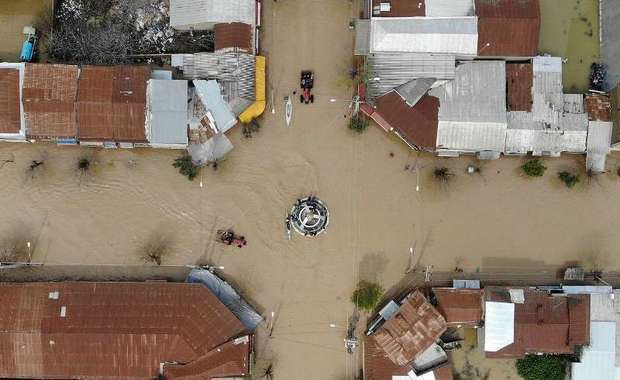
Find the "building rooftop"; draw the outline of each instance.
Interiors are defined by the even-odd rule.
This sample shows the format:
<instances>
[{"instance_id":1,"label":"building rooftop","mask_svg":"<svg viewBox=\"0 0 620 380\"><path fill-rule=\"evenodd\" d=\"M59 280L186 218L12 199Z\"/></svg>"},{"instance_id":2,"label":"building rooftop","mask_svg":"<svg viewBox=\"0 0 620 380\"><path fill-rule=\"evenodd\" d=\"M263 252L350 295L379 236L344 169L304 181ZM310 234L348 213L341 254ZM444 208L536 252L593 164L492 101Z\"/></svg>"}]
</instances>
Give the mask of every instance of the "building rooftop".
<instances>
[{"instance_id":1,"label":"building rooftop","mask_svg":"<svg viewBox=\"0 0 620 380\"><path fill-rule=\"evenodd\" d=\"M149 80L147 92L147 122L148 140L152 146L175 147L186 147L188 143L188 82L185 80Z\"/></svg>"},{"instance_id":2,"label":"building rooftop","mask_svg":"<svg viewBox=\"0 0 620 380\"><path fill-rule=\"evenodd\" d=\"M241 322L204 285L180 283L110 283L62 282L54 283L0 284L0 299L4 305L0 311L0 376L6 378L64 378L151 379L156 377L163 362L191 363L204 360L210 363L199 368L209 375L217 371L217 376L241 376L248 372L227 373L217 370L223 362L234 363L228 368L239 369L248 367L249 349L228 351L225 358L219 355L231 340L244 334L246 330Z\"/></svg>"},{"instance_id":3,"label":"building rooftop","mask_svg":"<svg viewBox=\"0 0 620 380\"><path fill-rule=\"evenodd\" d=\"M510 111L520 111L531 112L532 108L533 69L531 63L506 63L507 103L507 109Z\"/></svg>"},{"instance_id":4,"label":"building rooftop","mask_svg":"<svg viewBox=\"0 0 620 380\"><path fill-rule=\"evenodd\" d=\"M590 121L588 124L587 147L586 152L586 169L599 173L606 171L606 162L607 156L611 151L611 140L613 127L613 123L608 121Z\"/></svg>"},{"instance_id":5,"label":"building rooftop","mask_svg":"<svg viewBox=\"0 0 620 380\"><path fill-rule=\"evenodd\" d=\"M0 134L18 134L21 130L21 97L20 72L19 68L4 68L0 67Z\"/></svg>"},{"instance_id":6,"label":"building rooftop","mask_svg":"<svg viewBox=\"0 0 620 380\"><path fill-rule=\"evenodd\" d=\"M479 33L478 44L478 55L483 56L514 57L532 57L537 55L540 26L540 17L539 0L475 0L475 7L478 18L478 29Z\"/></svg>"},{"instance_id":7,"label":"building rooftop","mask_svg":"<svg viewBox=\"0 0 620 380\"><path fill-rule=\"evenodd\" d=\"M220 23L224 23L239 22L251 25L256 25L256 0L170 0L170 24L174 29L187 30L191 28L198 30L212 29L215 24Z\"/></svg>"},{"instance_id":8,"label":"building rooftop","mask_svg":"<svg viewBox=\"0 0 620 380\"><path fill-rule=\"evenodd\" d=\"M440 338L447 328L446 321L441 315L426 299L418 290L407 296L402 302L398 311L379 328L372 336L379 348L383 350L389 359L398 366L404 366L409 364Z\"/></svg>"},{"instance_id":9,"label":"building rooftop","mask_svg":"<svg viewBox=\"0 0 620 380\"><path fill-rule=\"evenodd\" d=\"M390 11L383 11L375 12L374 9L380 10L381 3L385 3L385 0L372 0L373 16L378 17L408 17L425 16L425 0L390 0Z\"/></svg>"},{"instance_id":10,"label":"building rooftop","mask_svg":"<svg viewBox=\"0 0 620 380\"><path fill-rule=\"evenodd\" d=\"M451 54L459 56L475 56L477 52L478 37L477 24L477 17L430 18L426 17L416 18L401 18L388 17L384 18L371 18L370 37L370 53L385 52L434 53L443 54Z\"/></svg>"},{"instance_id":11,"label":"building rooftop","mask_svg":"<svg viewBox=\"0 0 620 380\"><path fill-rule=\"evenodd\" d=\"M77 136L77 125L74 104L77 97L79 71L78 66L54 64L26 64L22 95L27 135L32 138L73 138Z\"/></svg>"},{"instance_id":12,"label":"building rooftop","mask_svg":"<svg viewBox=\"0 0 620 380\"><path fill-rule=\"evenodd\" d=\"M131 142L146 142L145 121L146 95L147 82L150 78L151 70L148 66L114 66L110 67L96 66L85 66L81 68L78 84L78 91L76 107L79 136L80 140Z\"/></svg>"},{"instance_id":13,"label":"building rooftop","mask_svg":"<svg viewBox=\"0 0 620 380\"><path fill-rule=\"evenodd\" d=\"M585 98L585 102L588 118L591 121L611 121L611 101L609 96L598 94L587 94Z\"/></svg>"},{"instance_id":14,"label":"building rooftop","mask_svg":"<svg viewBox=\"0 0 620 380\"><path fill-rule=\"evenodd\" d=\"M483 290L479 289L463 289L441 288L433 288L433 292L437 303L436 307L446 320L449 326L463 325L468 326L479 326L483 319Z\"/></svg>"},{"instance_id":15,"label":"building rooftop","mask_svg":"<svg viewBox=\"0 0 620 380\"><path fill-rule=\"evenodd\" d=\"M215 40L214 42L216 51L224 49L231 49L251 53L253 52L253 40L252 25L238 22L232 23L219 23L214 25Z\"/></svg>"}]
</instances>

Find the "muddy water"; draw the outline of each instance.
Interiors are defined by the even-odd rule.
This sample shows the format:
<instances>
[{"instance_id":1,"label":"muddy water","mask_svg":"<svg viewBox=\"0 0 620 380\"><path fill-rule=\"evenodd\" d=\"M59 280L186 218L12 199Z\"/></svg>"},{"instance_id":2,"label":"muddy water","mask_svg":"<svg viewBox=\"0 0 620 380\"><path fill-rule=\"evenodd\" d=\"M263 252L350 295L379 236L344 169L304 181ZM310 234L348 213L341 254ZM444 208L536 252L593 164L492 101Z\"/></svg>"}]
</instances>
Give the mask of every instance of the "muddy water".
<instances>
[{"instance_id":1,"label":"muddy water","mask_svg":"<svg viewBox=\"0 0 620 380\"><path fill-rule=\"evenodd\" d=\"M583 92L588 91L590 67L593 62L598 62L600 49L599 38L599 21L598 0L540 0L541 12L541 25L539 47L540 52L569 59L564 66L564 88L566 92Z\"/></svg>"}]
</instances>

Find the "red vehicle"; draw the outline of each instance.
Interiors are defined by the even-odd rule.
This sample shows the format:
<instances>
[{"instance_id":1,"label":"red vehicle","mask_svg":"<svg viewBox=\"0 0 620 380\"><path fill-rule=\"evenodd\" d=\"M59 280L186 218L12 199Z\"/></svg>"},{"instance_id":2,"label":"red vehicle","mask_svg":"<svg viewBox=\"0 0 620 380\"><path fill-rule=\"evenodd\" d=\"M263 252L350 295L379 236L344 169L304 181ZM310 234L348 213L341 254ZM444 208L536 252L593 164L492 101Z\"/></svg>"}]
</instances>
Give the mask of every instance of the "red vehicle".
<instances>
[{"instance_id":1,"label":"red vehicle","mask_svg":"<svg viewBox=\"0 0 620 380\"><path fill-rule=\"evenodd\" d=\"M305 70L301 72L300 86L303 92L300 95L300 102L307 104L314 102L314 96L311 92L314 83L314 79L313 72Z\"/></svg>"}]
</instances>

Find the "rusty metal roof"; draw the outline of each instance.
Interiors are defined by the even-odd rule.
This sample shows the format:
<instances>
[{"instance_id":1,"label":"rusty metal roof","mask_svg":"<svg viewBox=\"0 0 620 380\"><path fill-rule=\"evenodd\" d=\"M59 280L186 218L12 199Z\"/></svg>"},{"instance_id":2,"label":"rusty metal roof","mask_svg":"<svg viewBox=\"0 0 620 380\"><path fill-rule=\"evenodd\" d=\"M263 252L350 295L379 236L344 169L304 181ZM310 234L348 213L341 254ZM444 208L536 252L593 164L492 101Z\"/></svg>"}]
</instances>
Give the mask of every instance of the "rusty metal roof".
<instances>
[{"instance_id":1,"label":"rusty metal roof","mask_svg":"<svg viewBox=\"0 0 620 380\"><path fill-rule=\"evenodd\" d=\"M0 133L19 133L21 128L20 101L19 69L7 68L0 68Z\"/></svg>"},{"instance_id":2,"label":"rusty metal roof","mask_svg":"<svg viewBox=\"0 0 620 380\"><path fill-rule=\"evenodd\" d=\"M587 113L589 121L611 121L611 101L609 96L597 94L587 94L585 100Z\"/></svg>"},{"instance_id":3,"label":"rusty metal roof","mask_svg":"<svg viewBox=\"0 0 620 380\"><path fill-rule=\"evenodd\" d=\"M448 329L444 318L426 299L420 291L414 291L403 300L399 310L372 335L375 341L393 363L402 366L409 364L434 343Z\"/></svg>"},{"instance_id":4,"label":"rusty metal roof","mask_svg":"<svg viewBox=\"0 0 620 380\"><path fill-rule=\"evenodd\" d=\"M61 378L152 379L158 374L160 363L167 361L190 363L207 355L232 339L244 333L244 326L206 287L197 284L175 283L88 283L65 282L61 283L0 283L0 351L0 378ZM218 367L220 362L235 362L242 368L248 357L239 351L226 351L225 359L212 353L219 358L213 361L213 366Z\"/></svg>"},{"instance_id":5,"label":"rusty metal roof","mask_svg":"<svg viewBox=\"0 0 620 380\"><path fill-rule=\"evenodd\" d=\"M77 124L73 105L77 97L78 75L79 71L78 66L53 64L26 64L24 80L22 92L24 112L28 137L37 138L75 137L77 133Z\"/></svg>"},{"instance_id":6,"label":"rusty metal roof","mask_svg":"<svg viewBox=\"0 0 620 380\"><path fill-rule=\"evenodd\" d=\"M389 1L391 8L389 12L381 12L379 17L405 17L424 16L426 15L425 2L424 0L393 0ZM382 3L387 2L383 0L372 0L372 7L378 7Z\"/></svg>"},{"instance_id":7,"label":"rusty metal roof","mask_svg":"<svg viewBox=\"0 0 620 380\"><path fill-rule=\"evenodd\" d=\"M422 96L415 106L410 107L400 95L394 91L392 91L376 99L376 111L391 127L395 129L402 138L406 140L408 144L418 149L425 150L434 150L436 145L438 122L439 100L435 97L427 95Z\"/></svg>"},{"instance_id":8,"label":"rusty metal roof","mask_svg":"<svg viewBox=\"0 0 620 380\"><path fill-rule=\"evenodd\" d=\"M246 52L252 52L252 26L248 24L236 22L234 23L219 23L214 25L215 41L215 50L231 48L237 49Z\"/></svg>"},{"instance_id":9,"label":"rusty metal roof","mask_svg":"<svg viewBox=\"0 0 620 380\"><path fill-rule=\"evenodd\" d=\"M506 79L507 105L508 111L524 111L531 112L532 108L533 69L531 63L506 63Z\"/></svg>"},{"instance_id":10,"label":"rusty metal roof","mask_svg":"<svg viewBox=\"0 0 620 380\"><path fill-rule=\"evenodd\" d=\"M446 320L449 326L459 325L476 326L480 325L483 318L483 290L479 289L463 289L441 288L434 288L433 291L437 301L436 307Z\"/></svg>"},{"instance_id":11,"label":"rusty metal roof","mask_svg":"<svg viewBox=\"0 0 620 380\"><path fill-rule=\"evenodd\" d=\"M515 304L514 337L515 342L498 351L485 353L489 357L515 358L522 357L527 353L559 353L566 354L574 352L575 347L589 344L589 315L590 309L589 295L552 296L546 292L527 288L523 289L525 302ZM506 288L488 287L484 289L486 301L510 302L510 297Z\"/></svg>"},{"instance_id":12,"label":"rusty metal roof","mask_svg":"<svg viewBox=\"0 0 620 380\"><path fill-rule=\"evenodd\" d=\"M76 107L79 136L79 140L112 140L122 142L146 142L145 121L146 93L147 82L150 77L151 68L144 66L120 66L108 67L86 66L81 69Z\"/></svg>"},{"instance_id":13,"label":"rusty metal roof","mask_svg":"<svg viewBox=\"0 0 620 380\"><path fill-rule=\"evenodd\" d=\"M475 9L478 16L478 56L525 57L531 57L537 55L540 26L540 13L539 0L475 0Z\"/></svg>"}]
</instances>

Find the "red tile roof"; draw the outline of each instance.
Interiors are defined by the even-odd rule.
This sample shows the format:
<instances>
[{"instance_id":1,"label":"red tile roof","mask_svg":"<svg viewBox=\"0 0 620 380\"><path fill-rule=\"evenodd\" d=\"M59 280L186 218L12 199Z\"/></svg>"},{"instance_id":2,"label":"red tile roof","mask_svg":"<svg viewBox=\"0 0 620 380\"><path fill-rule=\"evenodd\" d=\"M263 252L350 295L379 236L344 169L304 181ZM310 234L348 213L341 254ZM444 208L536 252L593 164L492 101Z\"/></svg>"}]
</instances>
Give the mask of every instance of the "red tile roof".
<instances>
[{"instance_id":1,"label":"red tile roof","mask_svg":"<svg viewBox=\"0 0 620 380\"><path fill-rule=\"evenodd\" d=\"M409 364L441 337L447 328L445 319L426 299L419 291L415 291L404 299L398 311L377 330L372 336L377 344L394 364L401 366Z\"/></svg>"},{"instance_id":2,"label":"red tile roof","mask_svg":"<svg viewBox=\"0 0 620 380\"><path fill-rule=\"evenodd\" d=\"M423 96L414 107L410 107L394 90L376 99L376 112L404 139L412 146L418 149L431 151L435 149L436 145L438 122L439 100L429 95Z\"/></svg>"},{"instance_id":3,"label":"red tile roof","mask_svg":"<svg viewBox=\"0 0 620 380\"><path fill-rule=\"evenodd\" d=\"M475 7L478 18L478 55L483 56L530 57L537 55L540 26L540 13L539 0L475 0Z\"/></svg>"},{"instance_id":4,"label":"red tile roof","mask_svg":"<svg viewBox=\"0 0 620 380\"><path fill-rule=\"evenodd\" d=\"M0 68L0 133L19 133L21 128L20 92L19 73L19 69L7 68Z\"/></svg>"},{"instance_id":5,"label":"red tile roof","mask_svg":"<svg viewBox=\"0 0 620 380\"><path fill-rule=\"evenodd\" d=\"M63 378L152 379L158 374L160 363L167 361L186 363L201 360L209 361L212 366L199 366L216 371L227 363L235 363L230 368L240 368L247 364L248 354L244 351L228 348L227 342L245 332L244 326L206 287L198 284L174 283L63 283L0 283L0 301L3 306L0 310L0 378ZM221 357L218 348L225 348L226 359ZM52 296L57 292L57 300Z\"/></svg>"},{"instance_id":6,"label":"red tile roof","mask_svg":"<svg viewBox=\"0 0 620 380\"><path fill-rule=\"evenodd\" d=\"M150 68L143 66L124 66L106 67L86 66L81 69L76 107L79 135L80 140L94 140L98 141L109 140L121 142L145 142L145 111L147 82L150 77Z\"/></svg>"},{"instance_id":7,"label":"red tile roof","mask_svg":"<svg viewBox=\"0 0 620 380\"><path fill-rule=\"evenodd\" d=\"M463 289L441 288L434 288L433 290L437 303L436 307L446 320L449 326L463 325L468 326L479 326L483 318L483 291L480 289Z\"/></svg>"},{"instance_id":8,"label":"red tile roof","mask_svg":"<svg viewBox=\"0 0 620 380\"><path fill-rule=\"evenodd\" d=\"M587 94L585 100L588 117L590 121L611 121L611 101L609 97L605 95L595 94Z\"/></svg>"},{"instance_id":9,"label":"red tile roof","mask_svg":"<svg viewBox=\"0 0 620 380\"><path fill-rule=\"evenodd\" d=\"M215 50L230 48L235 48L247 52L252 52L252 29L251 25L243 23L236 22L234 23L219 23L214 25L215 41Z\"/></svg>"},{"instance_id":10,"label":"red tile roof","mask_svg":"<svg viewBox=\"0 0 620 380\"><path fill-rule=\"evenodd\" d=\"M390 0L391 8L390 12L381 12L380 17L404 17L425 16L425 0ZM380 3L385 2L385 0L372 0L372 4L373 8L380 5Z\"/></svg>"},{"instance_id":11,"label":"red tile roof","mask_svg":"<svg viewBox=\"0 0 620 380\"><path fill-rule=\"evenodd\" d=\"M486 357L511 358L523 357L526 353L549 353L566 354L573 353L577 346L589 344L589 295L552 296L545 292L531 289L524 289L525 300L524 304L515 304L514 343L496 352L487 352ZM487 301L509 302L509 296L506 289L498 288L485 288L485 297Z\"/></svg>"},{"instance_id":12,"label":"red tile roof","mask_svg":"<svg viewBox=\"0 0 620 380\"><path fill-rule=\"evenodd\" d=\"M79 71L77 66L50 64L26 64L22 94L23 98L24 115L27 128L27 136L35 138L71 138L77 136L77 126L74 105L77 96L78 76Z\"/></svg>"},{"instance_id":13,"label":"red tile roof","mask_svg":"<svg viewBox=\"0 0 620 380\"><path fill-rule=\"evenodd\" d=\"M531 63L506 63L506 73L507 107L509 111L524 111L531 112L532 108L533 68Z\"/></svg>"}]
</instances>

